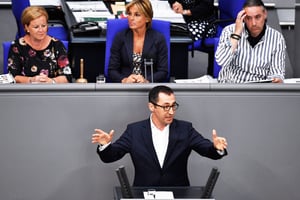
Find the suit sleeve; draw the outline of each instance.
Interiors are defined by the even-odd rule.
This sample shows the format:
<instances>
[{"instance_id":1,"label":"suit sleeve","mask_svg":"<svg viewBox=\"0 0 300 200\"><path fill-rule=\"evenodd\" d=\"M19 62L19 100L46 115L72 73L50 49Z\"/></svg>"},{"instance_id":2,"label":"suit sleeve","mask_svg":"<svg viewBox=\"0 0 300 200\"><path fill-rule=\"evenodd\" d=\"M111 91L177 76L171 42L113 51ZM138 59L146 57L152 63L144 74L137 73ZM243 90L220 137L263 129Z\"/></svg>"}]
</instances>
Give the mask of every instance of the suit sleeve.
<instances>
[{"instance_id":1,"label":"suit sleeve","mask_svg":"<svg viewBox=\"0 0 300 200\"><path fill-rule=\"evenodd\" d=\"M227 151L225 149L224 154L220 154L216 148L214 147L213 142L212 142L208 139L204 137L199 133L192 127L191 128L191 138L190 136L191 144L191 148L201 155L215 160L220 159L224 156L227 155Z\"/></svg>"},{"instance_id":2,"label":"suit sleeve","mask_svg":"<svg viewBox=\"0 0 300 200\"><path fill-rule=\"evenodd\" d=\"M121 50L124 42L124 38L125 38L122 33L123 32L118 32L114 38L110 51L109 66L108 73L109 71L109 78L114 82L121 82L122 79L126 77L125 75L121 73Z\"/></svg>"},{"instance_id":3,"label":"suit sleeve","mask_svg":"<svg viewBox=\"0 0 300 200\"><path fill-rule=\"evenodd\" d=\"M154 82L162 82L166 81L168 72L168 50L167 46L166 41L163 35L159 34L157 34L156 39L156 44L155 42L156 50L156 54L157 60L156 65L156 69L153 75L153 78ZM150 81L150 78L147 79Z\"/></svg>"},{"instance_id":4,"label":"suit sleeve","mask_svg":"<svg viewBox=\"0 0 300 200\"><path fill-rule=\"evenodd\" d=\"M117 142L112 143L105 148L104 150L100 151L98 147L97 150L97 152L100 158L104 163L108 163L116 161L124 157L125 154L130 152L132 141L132 133L131 129L127 127L127 128L120 138L115 141Z\"/></svg>"}]
</instances>

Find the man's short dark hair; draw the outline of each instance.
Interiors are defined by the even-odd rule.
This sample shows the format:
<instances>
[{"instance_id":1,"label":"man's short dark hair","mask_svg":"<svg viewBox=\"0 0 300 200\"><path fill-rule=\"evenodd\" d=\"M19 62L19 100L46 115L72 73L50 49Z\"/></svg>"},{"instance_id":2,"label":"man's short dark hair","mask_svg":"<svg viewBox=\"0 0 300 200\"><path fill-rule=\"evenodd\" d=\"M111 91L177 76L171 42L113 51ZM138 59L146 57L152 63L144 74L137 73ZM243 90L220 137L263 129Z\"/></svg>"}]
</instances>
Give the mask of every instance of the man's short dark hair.
<instances>
[{"instance_id":1,"label":"man's short dark hair","mask_svg":"<svg viewBox=\"0 0 300 200\"><path fill-rule=\"evenodd\" d=\"M247 7L260 6L261 6L265 7L263 1L261 0L246 0L244 3L243 8Z\"/></svg>"},{"instance_id":2,"label":"man's short dark hair","mask_svg":"<svg viewBox=\"0 0 300 200\"><path fill-rule=\"evenodd\" d=\"M164 93L168 95L170 95L174 93L172 89L169 87L162 85L158 85L160 86L156 86L152 88L149 92L148 98L149 102L157 103L158 99L159 92L160 93Z\"/></svg>"}]
</instances>

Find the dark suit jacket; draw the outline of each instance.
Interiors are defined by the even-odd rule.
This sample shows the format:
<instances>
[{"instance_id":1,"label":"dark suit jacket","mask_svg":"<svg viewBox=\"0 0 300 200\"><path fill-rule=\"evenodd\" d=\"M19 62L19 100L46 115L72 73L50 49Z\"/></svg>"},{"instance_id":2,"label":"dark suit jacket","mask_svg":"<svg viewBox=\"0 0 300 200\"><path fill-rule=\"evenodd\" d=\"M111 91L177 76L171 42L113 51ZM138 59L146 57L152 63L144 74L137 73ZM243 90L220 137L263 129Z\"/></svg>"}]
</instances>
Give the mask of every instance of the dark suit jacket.
<instances>
[{"instance_id":1,"label":"dark suit jacket","mask_svg":"<svg viewBox=\"0 0 300 200\"><path fill-rule=\"evenodd\" d=\"M163 166L161 169L153 144L150 123L150 119L149 119L128 125L126 130L118 140L110 145L102 151L97 150L101 160L107 163L116 161L122 158L126 153L130 153L133 163L135 169L134 186L189 186L189 182L187 170L187 164L190 153L193 150L203 156L213 159L219 159L222 157L216 150L210 140L206 139L199 133L195 130L190 122L180 121L175 119L170 126L169 139L168 147ZM224 155L227 154L226 150Z\"/></svg>"},{"instance_id":2,"label":"dark suit jacket","mask_svg":"<svg viewBox=\"0 0 300 200\"><path fill-rule=\"evenodd\" d=\"M115 82L121 82L122 79L132 74L133 68L132 62L133 48L133 33L131 29L127 29L116 34L110 52L110 56L109 67L108 72L110 81ZM155 82L164 82L167 80L168 66L168 50L165 38L162 34L152 29L148 29L146 33L145 38L142 55L142 59L147 58L152 58L154 63L153 66L154 74L153 78ZM148 68L147 79L151 82L150 70ZM142 71L144 71L144 66L142 63Z\"/></svg>"}]
</instances>

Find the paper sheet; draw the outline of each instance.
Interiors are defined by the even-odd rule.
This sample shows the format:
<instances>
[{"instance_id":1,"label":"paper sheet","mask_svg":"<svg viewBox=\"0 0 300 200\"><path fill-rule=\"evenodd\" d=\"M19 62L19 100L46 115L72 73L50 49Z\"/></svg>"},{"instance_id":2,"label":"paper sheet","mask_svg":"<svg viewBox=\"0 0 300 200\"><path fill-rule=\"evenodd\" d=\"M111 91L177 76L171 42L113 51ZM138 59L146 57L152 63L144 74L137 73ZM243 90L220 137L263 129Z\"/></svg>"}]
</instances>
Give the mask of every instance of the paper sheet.
<instances>
[{"instance_id":1,"label":"paper sheet","mask_svg":"<svg viewBox=\"0 0 300 200\"><path fill-rule=\"evenodd\" d=\"M212 77L208 75L205 75L198 78L190 79L176 79L174 80L176 84L177 83L218 83L217 79L215 79Z\"/></svg>"},{"instance_id":2,"label":"paper sheet","mask_svg":"<svg viewBox=\"0 0 300 200\"><path fill-rule=\"evenodd\" d=\"M185 23L185 22L182 15L180 14L175 13L170 7L168 1L152 0L151 1L151 2L154 14L153 19L158 19L172 22L173 23Z\"/></svg>"},{"instance_id":3,"label":"paper sheet","mask_svg":"<svg viewBox=\"0 0 300 200\"><path fill-rule=\"evenodd\" d=\"M107 19L114 19L115 17L114 15L110 13L103 1L69 1L65 3L69 6L69 7L76 20L77 23L85 21L94 21L98 22L99 26L100 26L104 29L106 29L106 23Z\"/></svg>"},{"instance_id":4,"label":"paper sheet","mask_svg":"<svg viewBox=\"0 0 300 200\"><path fill-rule=\"evenodd\" d=\"M143 194L145 199L153 199L166 200L170 200L174 199L174 196L172 191L154 191L148 192L150 191L144 191Z\"/></svg>"},{"instance_id":5,"label":"paper sheet","mask_svg":"<svg viewBox=\"0 0 300 200\"><path fill-rule=\"evenodd\" d=\"M40 6L45 5L43 6L51 5L60 6L61 4L61 0L30 0L30 5L42 5Z\"/></svg>"}]
</instances>

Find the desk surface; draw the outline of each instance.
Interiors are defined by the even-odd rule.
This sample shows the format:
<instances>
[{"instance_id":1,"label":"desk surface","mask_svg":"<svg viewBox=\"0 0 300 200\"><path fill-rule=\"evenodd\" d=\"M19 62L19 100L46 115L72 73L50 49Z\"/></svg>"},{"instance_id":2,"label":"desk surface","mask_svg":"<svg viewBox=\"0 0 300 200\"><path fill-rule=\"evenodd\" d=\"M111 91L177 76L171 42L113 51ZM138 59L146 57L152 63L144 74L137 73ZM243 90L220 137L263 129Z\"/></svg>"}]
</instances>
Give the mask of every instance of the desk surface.
<instances>
[{"instance_id":1,"label":"desk surface","mask_svg":"<svg viewBox=\"0 0 300 200\"><path fill-rule=\"evenodd\" d=\"M42 93L55 92L60 93L87 92L95 92L120 94L122 93L126 94L130 91L131 92L147 92L156 85L160 85L160 83L138 84L107 83L103 84L89 83L85 84L73 83L68 83L66 84L0 84L0 97L7 94L4 93L28 93L27 95L31 95L28 92ZM286 84L258 83L256 84L230 84L208 83L202 83L198 84L192 83L186 83L182 84L174 83L164 83L164 85L168 85L170 87L176 92L184 93L195 92L206 92L217 93L225 95L225 96L233 94L237 95L252 94L264 96L283 94L288 94L288 96L294 95L299 96L300 92L300 83Z\"/></svg>"}]
</instances>

